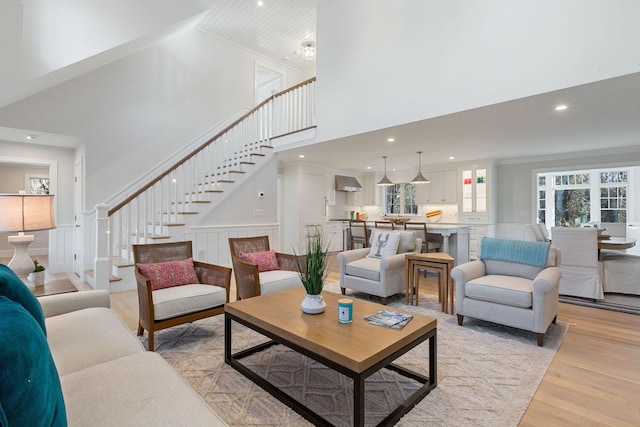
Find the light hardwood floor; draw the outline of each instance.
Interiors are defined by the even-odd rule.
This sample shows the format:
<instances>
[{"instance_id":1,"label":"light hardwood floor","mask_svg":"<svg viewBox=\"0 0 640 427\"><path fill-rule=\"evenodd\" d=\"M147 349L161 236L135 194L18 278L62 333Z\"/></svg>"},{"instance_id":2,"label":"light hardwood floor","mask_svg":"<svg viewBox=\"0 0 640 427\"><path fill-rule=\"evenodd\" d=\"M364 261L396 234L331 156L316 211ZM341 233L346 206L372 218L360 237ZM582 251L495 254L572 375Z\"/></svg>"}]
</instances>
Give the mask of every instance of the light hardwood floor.
<instances>
[{"instance_id":1,"label":"light hardwood floor","mask_svg":"<svg viewBox=\"0 0 640 427\"><path fill-rule=\"evenodd\" d=\"M560 304L558 320L569 323L569 330L562 344L526 412L520 426L636 426L640 425L640 316L568 304ZM112 309L120 315L131 330L137 329L137 295L135 291L111 294ZM420 286L423 292L436 293L435 280L421 278ZM334 256L328 282L339 281L338 267ZM235 300L235 288L232 282L231 300Z\"/></svg>"}]
</instances>

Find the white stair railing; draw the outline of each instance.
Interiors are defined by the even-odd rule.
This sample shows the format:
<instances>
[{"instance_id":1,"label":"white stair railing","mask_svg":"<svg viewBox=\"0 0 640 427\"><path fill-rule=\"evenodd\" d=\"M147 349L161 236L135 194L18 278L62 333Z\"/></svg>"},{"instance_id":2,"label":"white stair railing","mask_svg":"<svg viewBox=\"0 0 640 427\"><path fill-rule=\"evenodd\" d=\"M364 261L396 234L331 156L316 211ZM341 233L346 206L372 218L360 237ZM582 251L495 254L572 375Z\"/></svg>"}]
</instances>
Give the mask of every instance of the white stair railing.
<instances>
[{"instance_id":1,"label":"white stair railing","mask_svg":"<svg viewBox=\"0 0 640 427\"><path fill-rule=\"evenodd\" d=\"M315 77L269 98L193 151L179 160L175 164L121 201L110 206L102 204L96 207L95 245L92 252L95 288L108 289L111 276L111 263L132 263L131 245L138 243L148 243L170 238L169 228L187 224L190 216L197 214L198 206L215 204L217 195L231 189L235 177L243 173L259 159L266 156L271 147L271 139L315 127Z\"/></svg>"}]
</instances>

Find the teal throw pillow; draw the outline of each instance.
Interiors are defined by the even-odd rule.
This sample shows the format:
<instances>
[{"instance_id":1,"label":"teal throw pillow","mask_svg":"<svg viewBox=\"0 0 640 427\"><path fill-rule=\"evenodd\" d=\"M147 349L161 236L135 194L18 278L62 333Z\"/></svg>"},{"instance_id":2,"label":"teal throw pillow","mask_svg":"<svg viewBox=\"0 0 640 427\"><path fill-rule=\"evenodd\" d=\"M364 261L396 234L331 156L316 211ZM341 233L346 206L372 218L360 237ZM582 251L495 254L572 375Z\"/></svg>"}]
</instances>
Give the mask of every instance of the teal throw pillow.
<instances>
[{"instance_id":1,"label":"teal throw pillow","mask_svg":"<svg viewBox=\"0 0 640 427\"><path fill-rule=\"evenodd\" d=\"M46 330L44 314L41 306L37 299L32 292L12 270L4 264L0 264L0 296L4 296L11 300L20 304L29 312L40 326L46 337Z\"/></svg>"},{"instance_id":2,"label":"teal throw pillow","mask_svg":"<svg viewBox=\"0 0 640 427\"><path fill-rule=\"evenodd\" d=\"M19 304L0 295L0 423L3 427L26 426L41 427L48 426L66 426L67 422L64 402L59 377L43 331L31 315Z\"/></svg>"}]
</instances>

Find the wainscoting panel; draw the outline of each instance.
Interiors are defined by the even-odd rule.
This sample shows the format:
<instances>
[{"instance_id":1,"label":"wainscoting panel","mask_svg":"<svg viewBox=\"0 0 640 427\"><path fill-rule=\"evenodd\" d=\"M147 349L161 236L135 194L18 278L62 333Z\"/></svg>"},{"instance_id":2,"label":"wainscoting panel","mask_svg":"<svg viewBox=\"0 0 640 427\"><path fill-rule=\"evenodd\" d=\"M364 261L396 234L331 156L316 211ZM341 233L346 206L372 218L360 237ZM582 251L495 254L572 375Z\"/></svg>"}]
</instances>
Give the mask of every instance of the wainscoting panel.
<instances>
[{"instance_id":1,"label":"wainscoting panel","mask_svg":"<svg viewBox=\"0 0 640 427\"><path fill-rule=\"evenodd\" d=\"M276 250L279 246L278 235L279 237L279 224L274 223L272 224L240 225L212 226L204 227L194 227L184 234L183 239L193 241L193 245L194 259L200 261L231 267L232 264L230 254L228 239L239 237L249 237L267 235L269 238L271 248Z\"/></svg>"},{"instance_id":2,"label":"wainscoting panel","mask_svg":"<svg viewBox=\"0 0 640 427\"><path fill-rule=\"evenodd\" d=\"M529 240L527 236L526 229L528 224L518 223L499 223L496 227L496 238L515 240Z\"/></svg>"},{"instance_id":3,"label":"wainscoting panel","mask_svg":"<svg viewBox=\"0 0 640 427\"><path fill-rule=\"evenodd\" d=\"M50 231L49 254L49 269L51 273L60 273L73 271L74 253L74 234L75 228L73 224L62 225L58 224L56 228Z\"/></svg>"}]
</instances>

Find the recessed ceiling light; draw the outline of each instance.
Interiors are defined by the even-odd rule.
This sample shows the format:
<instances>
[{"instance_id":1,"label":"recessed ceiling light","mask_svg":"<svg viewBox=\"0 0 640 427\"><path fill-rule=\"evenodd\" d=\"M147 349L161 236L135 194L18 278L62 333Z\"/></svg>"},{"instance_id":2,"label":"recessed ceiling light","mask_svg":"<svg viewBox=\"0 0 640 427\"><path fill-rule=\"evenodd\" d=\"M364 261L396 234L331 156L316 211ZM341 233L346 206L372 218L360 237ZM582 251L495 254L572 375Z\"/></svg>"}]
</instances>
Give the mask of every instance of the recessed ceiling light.
<instances>
[{"instance_id":1,"label":"recessed ceiling light","mask_svg":"<svg viewBox=\"0 0 640 427\"><path fill-rule=\"evenodd\" d=\"M26 139L30 140L34 140L37 139L37 135L28 135L27 134Z\"/></svg>"},{"instance_id":2,"label":"recessed ceiling light","mask_svg":"<svg viewBox=\"0 0 640 427\"><path fill-rule=\"evenodd\" d=\"M557 105L555 108L556 111L563 111L567 109L569 107L565 104L559 104L561 105Z\"/></svg>"},{"instance_id":3,"label":"recessed ceiling light","mask_svg":"<svg viewBox=\"0 0 640 427\"><path fill-rule=\"evenodd\" d=\"M456 158L453 156L449 156L448 160L449 158L449 160L453 160Z\"/></svg>"},{"instance_id":4,"label":"recessed ceiling light","mask_svg":"<svg viewBox=\"0 0 640 427\"><path fill-rule=\"evenodd\" d=\"M397 170L395 168L391 170L395 172Z\"/></svg>"},{"instance_id":5,"label":"recessed ceiling light","mask_svg":"<svg viewBox=\"0 0 640 427\"><path fill-rule=\"evenodd\" d=\"M371 166L367 166L366 169L370 170L372 167Z\"/></svg>"},{"instance_id":6,"label":"recessed ceiling light","mask_svg":"<svg viewBox=\"0 0 640 427\"><path fill-rule=\"evenodd\" d=\"M387 142L395 142L395 138L389 138L388 137Z\"/></svg>"},{"instance_id":7,"label":"recessed ceiling light","mask_svg":"<svg viewBox=\"0 0 640 427\"><path fill-rule=\"evenodd\" d=\"M304 158L305 157L304 154L300 154L299 157L300 158Z\"/></svg>"},{"instance_id":8,"label":"recessed ceiling light","mask_svg":"<svg viewBox=\"0 0 640 427\"><path fill-rule=\"evenodd\" d=\"M260 0L258 2L257 0L257 5L259 6L263 6L264 4L264 2Z\"/></svg>"}]
</instances>

